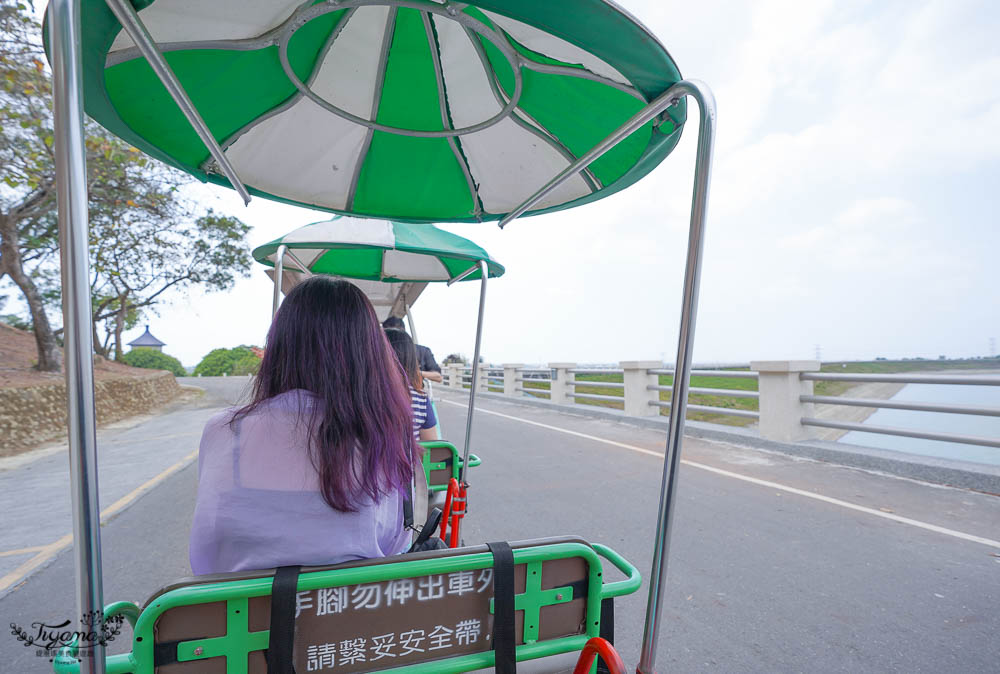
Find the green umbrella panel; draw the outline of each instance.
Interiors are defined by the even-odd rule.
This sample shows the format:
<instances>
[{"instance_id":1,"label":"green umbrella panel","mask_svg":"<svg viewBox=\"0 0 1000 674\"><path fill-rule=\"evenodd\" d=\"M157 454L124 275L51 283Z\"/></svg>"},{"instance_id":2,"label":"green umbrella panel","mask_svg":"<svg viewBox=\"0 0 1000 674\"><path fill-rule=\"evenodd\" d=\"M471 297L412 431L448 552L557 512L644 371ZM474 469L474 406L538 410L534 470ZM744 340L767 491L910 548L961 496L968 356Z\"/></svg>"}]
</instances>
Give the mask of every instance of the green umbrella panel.
<instances>
[{"instance_id":1,"label":"green umbrella panel","mask_svg":"<svg viewBox=\"0 0 1000 674\"><path fill-rule=\"evenodd\" d=\"M240 180L253 194L340 213L390 219L433 222L499 219L681 78L673 59L647 29L612 2L600 0L477 0L471 3L446 3L427 0L211 0L132 0L139 16ZM206 180L228 185L219 165L103 0L82 0L85 110L105 127L155 157ZM685 116L684 101L648 122L533 207L536 213L585 203L623 189L650 171L675 147Z\"/></svg>"}]
</instances>

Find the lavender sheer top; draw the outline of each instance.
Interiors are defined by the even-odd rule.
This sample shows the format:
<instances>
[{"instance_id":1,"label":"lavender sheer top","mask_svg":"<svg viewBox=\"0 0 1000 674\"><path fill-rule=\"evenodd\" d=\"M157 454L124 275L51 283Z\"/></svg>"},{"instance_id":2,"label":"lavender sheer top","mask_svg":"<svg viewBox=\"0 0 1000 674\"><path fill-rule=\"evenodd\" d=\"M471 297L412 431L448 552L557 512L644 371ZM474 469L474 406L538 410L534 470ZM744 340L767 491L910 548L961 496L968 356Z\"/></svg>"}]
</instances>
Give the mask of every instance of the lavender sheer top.
<instances>
[{"instance_id":1,"label":"lavender sheer top","mask_svg":"<svg viewBox=\"0 0 1000 674\"><path fill-rule=\"evenodd\" d=\"M305 424L296 422L313 401L312 393L298 390L275 396L230 428L231 409L214 416L205 427L200 446L198 495L190 537L190 564L195 575L271 568L286 565L320 565L399 554L407 550L410 538L403 525L403 494L395 491L375 503L366 498L353 513L340 513L325 503L320 492L318 476L308 456Z\"/></svg>"}]
</instances>

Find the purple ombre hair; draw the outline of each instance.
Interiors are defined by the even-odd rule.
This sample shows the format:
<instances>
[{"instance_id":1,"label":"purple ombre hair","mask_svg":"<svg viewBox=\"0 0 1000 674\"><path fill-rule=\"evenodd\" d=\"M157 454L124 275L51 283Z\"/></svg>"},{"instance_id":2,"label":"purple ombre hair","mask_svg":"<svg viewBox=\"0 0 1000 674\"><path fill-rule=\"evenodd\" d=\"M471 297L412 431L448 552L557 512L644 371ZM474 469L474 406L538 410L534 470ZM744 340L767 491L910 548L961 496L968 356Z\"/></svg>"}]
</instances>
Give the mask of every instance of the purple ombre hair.
<instances>
[{"instance_id":1,"label":"purple ombre hair","mask_svg":"<svg viewBox=\"0 0 1000 674\"><path fill-rule=\"evenodd\" d=\"M310 459L318 472L324 501L337 511L353 513L364 495L375 501L394 489L407 489L414 474L417 450L413 441L411 401L406 377L384 335L371 304L359 288L346 281L315 275L290 290L272 323L250 403L234 413L232 424L275 396L298 389L310 392L314 400L300 414L308 429Z\"/></svg>"}]
</instances>

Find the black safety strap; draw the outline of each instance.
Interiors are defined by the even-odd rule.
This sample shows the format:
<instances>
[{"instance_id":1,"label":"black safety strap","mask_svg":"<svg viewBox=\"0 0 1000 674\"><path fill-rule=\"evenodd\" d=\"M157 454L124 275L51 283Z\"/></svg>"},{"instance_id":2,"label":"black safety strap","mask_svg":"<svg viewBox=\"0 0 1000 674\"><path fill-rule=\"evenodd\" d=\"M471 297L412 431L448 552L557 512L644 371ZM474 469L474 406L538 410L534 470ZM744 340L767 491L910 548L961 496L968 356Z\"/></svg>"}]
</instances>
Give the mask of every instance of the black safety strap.
<instances>
[{"instance_id":1,"label":"black safety strap","mask_svg":"<svg viewBox=\"0 0 1000 674\"><path fill-rule=\"evenodd\" d=\"M412 489L407 491L404 497L403 506L404 528L407 529L412 529L414 525L414 515L412 495Z\"/></svg>"},{"instance_id":2,"label":"black safety strap","mask_svg":"<svg viewBox=\"0 0 1000 674\"><path fill-rule=\"evenodd\" d=\"M297 582L301 566L285 566L277 569L272 583L269 644L266 652L267 674L294 674L293 661L293 651L295 627L296 594Z\"/></svg>"},{"instance_id":3,"label":"black safety strap","mask_svg":"<svg viewBox=\"0 0 1000 674\"><path fill-rule=\"evenodd\" d=\"M614 602L613 598L607 598L602 600L601 607L599 636L614 646ZM603 659L599 659L597 670L598 674L608 674L610 671Z\"/></svg>"},{"instance_id":4,"label":"black safety strap","mask_svg":"<svg viewBox=\"0 0 1000 674\"><path fill-rule=\"evenodd\" d=\"M169 641L171 642L155 643L153 649L153 654L154 668L164 667L178 662L178 646L182 641Z\"/></svg>"},{"instance_id":5,"label":"black safety strap","mask_svg":"<svg viewBox=\"0 0 1000 674\"><path fill-rule=\"evenodd\" d=\"M504 542L486 543L493 556L494 613L493 642L492 646L495 652L495 673L500 674L516 674L515 602L514 591L514 559L513 552L508 543Z\"/></svg>"}]
</instances>

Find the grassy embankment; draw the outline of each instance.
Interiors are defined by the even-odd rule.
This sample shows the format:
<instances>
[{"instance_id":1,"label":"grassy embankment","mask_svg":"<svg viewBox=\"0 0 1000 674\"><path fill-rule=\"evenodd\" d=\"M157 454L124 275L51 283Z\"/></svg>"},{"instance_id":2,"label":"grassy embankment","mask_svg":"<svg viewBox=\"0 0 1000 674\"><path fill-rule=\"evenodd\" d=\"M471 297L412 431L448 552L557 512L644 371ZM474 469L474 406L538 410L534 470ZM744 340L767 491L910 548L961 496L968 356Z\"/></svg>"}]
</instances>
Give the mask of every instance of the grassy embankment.
<instances>
[{"instance_id":1,"label":"grassy embankment","mask_svg":"<svg viewBox=\"0 0 1000 674\"><path fill-rule=\"evenodd\" d=\"M920 360L823 363L821 371L843 373L882 373L927 372L946 370L1000 368L1000 359L978 359L974 360ZM698 405L758 411L758 403L755 399L692 393L689 397L689 403ZM753 379L704 376L693 376L692 388L706 388L757 391L757 381ZM697 411L688 413L687 419L737 426L747 426L754 423L753 419ZM817 395L835 396L844 394L853 384L849 382L816 382L815 391ZM576 375L576 381L612 382L622 384L623 378L621 374ZM578 386L574 389L579 393L621 396L622 390L596 387ZM614 401L579 399L577 403L622 409L624 403ZM524 388L537 390L541 393L549 389L549 382L525 380ZM671 385L673 377L669 375L659 375L659 385ZM670 392L660 391L660 400L669 401ZM668 414L668 408L661 408L660 413L664 416ZM544 393L539 397L548 397Z\"/></svg>"}]
</instances>

